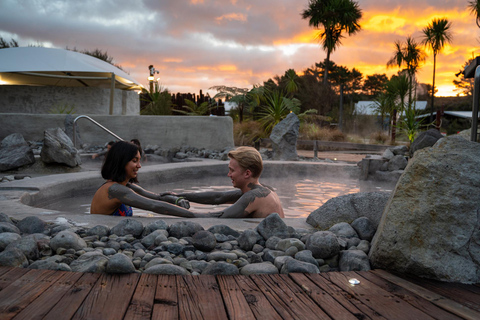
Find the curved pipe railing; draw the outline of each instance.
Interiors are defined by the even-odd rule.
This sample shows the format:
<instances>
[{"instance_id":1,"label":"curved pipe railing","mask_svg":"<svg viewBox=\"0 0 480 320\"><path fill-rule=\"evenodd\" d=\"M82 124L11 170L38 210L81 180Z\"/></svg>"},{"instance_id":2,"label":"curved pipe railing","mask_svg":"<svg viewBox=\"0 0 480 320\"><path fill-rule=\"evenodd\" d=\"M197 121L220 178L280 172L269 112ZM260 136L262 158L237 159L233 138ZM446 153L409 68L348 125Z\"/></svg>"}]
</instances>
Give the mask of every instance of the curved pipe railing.
<instances>
[{"instance_id":1,"label":"curved pipe railing","mask_svg":"<svg viewBox=\"0 0 480 320\"><path fill-rule=\"evenodd\" d=\"M478 120L478 116L479 108L480 100L479 102L480 96L480 66L477 66L475 70L474 83L473 104L472 116L472 120L471 141L477 142Z\"/></svg>"},{"instance_id":2,"label":"curved pipe railing","mask_svg":"<svg viewBox=\"0 0 480 320\"><path fill-rule=\"evenodd\" d=\"M123 141L123 139L96 121L89 117L85 115L81 115L81 116L76 117L73 122L73 144L76 149L76 123L78 119L84 118L89 120L96 125L105 131L113 136L117 139Z\"/></svg>"}]
</instances>

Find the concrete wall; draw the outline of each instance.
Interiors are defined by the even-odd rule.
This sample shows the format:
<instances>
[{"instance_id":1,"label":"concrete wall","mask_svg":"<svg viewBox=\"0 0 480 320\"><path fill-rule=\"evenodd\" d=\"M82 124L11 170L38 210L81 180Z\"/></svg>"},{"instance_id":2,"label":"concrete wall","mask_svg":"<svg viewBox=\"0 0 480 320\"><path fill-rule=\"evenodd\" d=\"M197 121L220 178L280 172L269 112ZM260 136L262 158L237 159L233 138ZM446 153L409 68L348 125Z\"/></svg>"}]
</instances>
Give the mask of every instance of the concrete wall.
<instances>
[{"instance_id":1,"label":"concrete wall","mask_svg":"<svg viewBox=\"0 0 480 320\"><path fill-rule=\"evenodd\" d=\"M125 140L136 138L140 140L143 146L155 145L168 149L176 147L186 146L216 150L220 150L230 147L234 147L233 136L233 122L230 117L188 116L115 116L86 114ZM0 114L0 140L13 133L21 133L27 141L43 141L45 129L58 127L63 128L66 115L24 114ZM82 142L91 145L102 145L115 138L85 118L77 120L77 127L80 133Z\"/></svg>"},{"instance_id":2,"label":"concrete wall","mask_svg":"<svg viewBox=\"0 0 480 320\"><path fill-rule=\"evenodd\" d=\"M0 85L0 113L25 113L46 114L59 113L51 110L57 110L63 106L74 107L74 112L78 114L101 114L108 115L110 108L110 89L93 87L69 87ZM140 103L138 94L133 91L128 91L115 89L113 115L139 115L140 109Z\"/></svg>"}]
</instances>

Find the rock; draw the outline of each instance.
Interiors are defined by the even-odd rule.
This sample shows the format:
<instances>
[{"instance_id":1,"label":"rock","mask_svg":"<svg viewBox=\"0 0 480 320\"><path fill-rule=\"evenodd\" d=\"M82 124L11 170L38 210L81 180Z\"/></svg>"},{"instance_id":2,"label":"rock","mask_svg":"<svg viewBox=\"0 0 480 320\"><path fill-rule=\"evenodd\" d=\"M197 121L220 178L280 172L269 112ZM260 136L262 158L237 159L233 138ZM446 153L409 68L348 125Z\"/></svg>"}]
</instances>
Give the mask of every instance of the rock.
<instances>
[{"instance_id":1,"label":"rock","mask_svg":"<svg viewBox=\"0 0 480 320\"><path fill-rule=\"evenodd\" d=\"M312 252L313 257L317 258L324 259L331 257L337 254L340 250L340 246L337 238L333 232L327 231L318 231L311 235L308 239L306 245L306 249Z\"/></svg>"},{"instance_id":2,"label":"rock","mask_svg":"<svg viewBox=\"0 0 480 320\"><path fill-rule=\"evenodd\" d=\"M259 223L255 230L266 240L273 236L281 238L288 238L290 235L289 228L278 214L279 213L272 213L264 219Z\"/></svg>"},{"instance_id":3,"label":"rock","mask_svg":"<svg viewBox=\"0 0 480 320\"><path fill-rule=\"evenodd\" d=\"M129 218L125 218L127 219L123 219L116 225L111 229L111 234L114 234L120 236L133 235L133 237L138 238L142 235L143 230L143 226L142 223L136 220Z\"/></svg>"},{"instance_id":4,"label":"rock","mask_svg":"<svg viewBox=\"0 0 480 320\"><path fill-rule=\"evenodd\" d=\"M279 257L280 256L284 256L287 254L283 251L277 250L266 250L264 253L263 257L263 261L266 261L274 263L275 259Z\"/></svg>"},{"instance_id":5,"label":"rock","mask_svg":"<svg viewBox=\"0 0 480 320\"><path fill-rule=\"evenodd\" d=\"M237 259L238 257L235 253L219 251L215 251L208 254L207 257L208 261L226 261L230 260L231 261Z\"/></svg>"},{"instance_id":6,"label":"rock","mask_svg":"<svg viewBox=\"0 0 480 320\"><path fill-rule=\"evenodd\" d=\"M384 209L390 195L390 193L382 192L361 192L358 193L341 196L328 200L324 205L310 214L307 219L307 223L322 230L326 230L333 226L334 224L342 222L350 223L360 217L368 217L376 228L378 226Z\"/></svg>"},{"instance_id":7,"label":"rock","mask_svg":"<svg viewBox=\"0 0 480 320\"><path fill-rule=\"evenodd\" d=\"M374 235L375 235L376 229L372 222L366 217L361 217L354 220L351 225L352 227L356 232L359 238L363 240L371 241L372 240Z\"/></svg>"},{"instance_id":8,"label":"rock","mask_svg":"<svg viewBox=\"0 0 480 320\"><path fill-rule=\"evenodd\" d=\"M151 267L150 267L143 272L146 274L153 274L160 275L158 274L169 275L189 275L189 272L185 269L179 266L168 264L158 264L160 265L155 265Z\"/></svg>"},{"instance_id":9,"label":"rock","mask_svg":"<svg viewBox=\"0 0 480 320\"><path fill-rule=\"evenodd\" d=\"M269 262L262 262L264 263L249 264L241 268L240 273L242 275L263 274L278 274L279 272L275 265Z\"/></svg>"},{"instance_id":10,"label":"rock","mask_svg":"<svg viewBox=\"0 0 480 320\"><path fill-rule=\"evenodd\" d=\"M278 250L286 251L287 249L291 247L295 247L300 251L305 249L305 244L301 241L299 239L293 238L289 238L285 239L282 239L279 241L278 242L275 249Z\"/></svg>"},{"instance_id":11,"label":"rock","mask_svg":"<svg viewBox=\"0 0 480 320\"><path fill-rule=\"evenodd\" d=\"M39 259L40 255L38 248L37 243L32 237L22 237L22 238L15 242L9 244L5 250L10 250L8 249L15 248L21 250L28 260L34 260L32 261Z\"/></svg>"},{"instance_id":12,"label":"rock","mask_svg":"<svg viewBox=\"0 0 480 320\"><path fill-rule=\"evenodd\" d=\"M4 213L0 213L0 223L5 222L12 224L12 220Z\"/></svg>"},{"instance_id":13,"label":"rock","mask_svg":"<svg viewBox=\"0 0 480 320\"><path fill-rule=\"evenodd\" d=\"M44 163L53 163L64 164L70 167L75 167L81 164L81 159L77 149L75 149L72 142L62 129L57 128L46 129L44 135L44 144L40 155L41 159Z\"/></svg>"},{"instance_id":14,"label":"rock","mask_svg":"<svg viewBox=\"0 0 480 320\"><path fill-rule=\"evenodd\" d=\"M22 135L18 133L14 133L4 138L1 143L0 148L0 171L5 171L15 169L26 165L33 164L35 160L34 154L32 150L24 139Z\"/></svg>"},{"instance_id":15,"label":"rock","mask_svg":"<svg viewBox=\"0 0 480 320\"><path fill-rule=\"evenodd\" d=\"M72 271L70 267L70 266L65 263L59 263L54 261L48 260L37 260L28 266L29 269L53 270L58 271L66 271L70 272Z\"/></svg>"},{"instance_id":16,"label":"rock","mask_svg":"<svg viewBox=\"0 0 480 320\"><path fill-rule=\"evenodd\" d=\"M20 220L17 224L17 226L22 233L32 234L35 233L43 233L46 229L46 223L42 220L39 218L35 216L30 216Z\"/></svg>"},{"instance_id":17,"label":"rock","mask_svg":"<svg viewBox=\"0 0 480 320\"><path fill-rule=\"evenodd\" d=\"M272 236L266 240L265 247L272 250L276 250L278 242L281 240L283 240L278 237L274 236Z\"/></svg>"},{"instance_id":18,"label":"rock","mask_svg":"<svg viewBox=\"0 0 480 320\"><path fill-rule=\"evenodd\" d=\"M50 247L55 251L59 248L61 248L78 250L88 247L85 241L75 233L69 230L60 231L56 236L51 239L50 243Z\"/></svg>"},{"instance_id":19,"label":"rock","mask_svg":"<svg viewBox=\"0 0 480 320\"><path fill-rule=\"evenodd\" d=\"M240 274L238 269L235 265L224 262L215 262L217 263L213 263L206 267L202 273L202 275L236 275Z\"/></svg>"},{"instance_id":20,"label":"rock","mask_svg":"<svg viewBox=\"0 0 480 320\"><path fill-rule=\"evenodd\" d=\"M6 232L2 232L4 233L0 233L0 252L4 250L10 243L19 241L21 238L21 237L18 233Z\"/></svg>"},{"instance_id":21,"label":"rock","mask_svg":"<svg viewBox=\"0 0 480 320\"><path fill-rule=\"evenodd\" d=\"M279 256L274 260L274 264L278 271L282 271L281 270L286 261L289 260L293 259L293 257L289 256Z\"/></svg>"},{"instance_id":22,"label":"rock","mask_svg":"<svg viewBox=\"0 0 480 320\"><path fill-rule=\"evenodd\" d=\"M4 250L4 251L0 253L0 266L19 267L27 267L28 265L28 261L25 255L20 249L13 247L12 248Z\"/></svg>"},{"instance_id":23,"label":"rock","mask_svg":"<svg viewBox=\"0 0 480 320\"><path fill-rule=\"evenodd\" d=\"M11 233L15 233L20 234L20 230L13 224L9 222L0 222L0 233L7 232Z\"/></svg>"},{"instance_id":24,"label":"rock","mask_svg":"<svg viewBox=\"0 0 480 320\"><path fill-rule=\"evenodd\" d=\"M154 258L148 262L145 266L145 269L151 268L153 266L163 264L173 264L173 261L164 258L156 257L158 258Z\"/></svg>"},{"instance_id":25,"label":"rock","mask_svg":"<svg viewBox=\"0 0 480 320\"><path fill-rule=\"evenodd\" d=\"M422 132L415 138L410 147L410 157L413 157L415 152L422 149L429 147L432 147L439 139L443 138L443 135L436 129L429 129L429 130Z\"/></svg>"},{"instance_id":26,"label":"rock","mask_svg":"<svg viewBox=\"0 0 480 320\"><path fill-rule=\"evenodd\" d=\"M241 233L237 240L240 248L243 250L247 251L251 251L254 245L259 240L260 236L256 231L249 229L248 229Z\"/></svg>"},{"instance_id":27,"label":"rock","mask_svg":"<svg viewBox=\"0 0 480 320\"><path fill-rule=\"evenodd\" d=\"M393 158L394 156L394 154L392 150L388 148L383 152L382 157L383 158L389 160Z\"/></svg>"},{"instance_id":28,"label":"rock","mask_svg":"<svg viewBox=\"0 0 480 320\"><path fill-rule=\"evenodd\" d=\"M298 117L293 112L288 114L286 118L281 121L274 127L270 136L271 142L272 140L273 158L275 160L284 160L289 161L298 159L296 148L300 124Z\"/></svg>"},{"instance_id":29,"label":"rock","mask_svg":"<svg viewBox=\"0 0 480 320\"><path fill-rule=\"evenodd\" d=\"M156 244L156 240L159 236L163 237L161 239L165 241L167 240L165 233L167 233L167 231L162 229L157 229L145 236L141 239L141 243L147 248L149 248L155 245L157 245L159 244Z\"/></svg>"},{"instance_id":30,"label":"rock","mask_svg":"<svg viewBox=\"0 0 480 320\"><path fill-rule=\"evenodd\" d=\"M162 220L156 220L156 221L148 223L145 227L143 232L142 237L144 237L157 230L165 230L165 232L168 228L168 226L166 222Z\"/></svg>"},{"instance_id":31,"label":"rock","mask_svg":"<svg viewBox=\"0 0 480 320\"><path fill-rule=\"evenodd\" d=\"M101 273L105 272L105 267L108 262L108 258L101 253L97 251L91 251L93 252L88 252L80 256L77 260L73 261L70 266L73 272Z\"/></svg>"},{"instance_id":32,"label":"rock","mask_svg":"<svg viewBox=\"0 0 480 320\"><path fill-rule=\"evenodd\" d=\"M359 244L357 245L357 249L362 251L368 254L370 249L370 242L365 240L361 240Z\"/></svg>"},{"instance_id":33,"label":"rock","mask_svg":"<svg viewBox=\"0 0 480 320\"><path fill-rule=\"evenodd\" d=\"M169 231L170 236L174 237L179 239L185 237L190 237L197 232L204 229L200 224L195 222L189 221L180 221L182 222L178 222L171 225L168 231Z\"/></svg>"},{"instance_id":34,"label":"rock","mask_svg":"<svg viewBox=\"0 0 480 320\"><path fill-rule=\"evenodd\" d=\"M290 259L286 261L282 267L281 272L282 274L295 273L320 273L319 269L316 265L309 263L292 259Z\"/></svg>"},{"instance_id":35,"label":"rock","mask_svg":"<svg viewBox=\"0 0 480 320\"><path fill-rule=\"evenodd\" d=\"M328 230L334 233L337 237L347 238L351 238L358 237L358 235L354 229L351 225L345 222L341 222L332 226L332 227Z\"/></svg>"},{"instance_id":36,"label":"rock","mask_svg":"<svg viewBox=\"0 0 480 320\"><path fill-rule=\"evenodd\" d=\"M370 271L370 265L369 260L367 255L364 251L360 250L345 250L340 252L339 259L339 267L340 271Z\"/></svg>"},{"instance_id":37,"label":"rock","mask_svg":"<svg viewBox=\"0 0 480 320\"><path fill-rule=\"evenodd\" d=\"M100 225L98 225L94 227L89 229L86 234L89 236L95 235L99 237L99 238L107 236L110 234L110 228L109 228L106 226Z\"/></svg>"},{"instance_id":38,"label":"rock","mask_svg":"<svg viewBox=\"0 0 480 320\"><path fill-rule=\"evenodd\" d=\"M299 251L299 252L295 254L295 259L301 261L313 264L319 267L319 265L317 259L314 258L311 251L309 250L302 250L304 251Z\"/></svg>"},{"instance_id":39,"label":"rock","mask_svg":"<svg viewBox=\"0 0 480 320\"><path fill-rule=\"evenodd\" d=\"M124 254L120 253L117 253L110 257L106 265L106 269L104 270L108 273L113 274L120 274L133 273L135 272L135 268L133 264L131 259Z\"/></svg>"},{"instance_id":40,"label":"rock","mask_svg":"<svg viewBox=\"0 0 480 320\"><path fill-rule=\"evenodd\" d=\"M202 230L197 232L192 236L193 240L193 246L199 250L209 252L216 248L215 247L217 243L215 236L210 232L208 231Z\"/></svg>"},{"instance_id":41,"label":"rock","mask_svg":"<svg viewBox=\"0 0 480 320\"><path fill-rule=\"evenodd\" d=\"M446 281L472 283L480 283L480 221L477 216L480 209L480 156L480 144L466 140L458 136L450 136L439 140L433 147L416 151L398 182L393 195L386 206L384 215L372 242L369 256L372 267L386 269Z\"/></svg>"},{"instance_id":42,"label":"rock","mask_svg":"<svg viewBox=\"0 0 480 320\"><path fill-rule=\"evenodd\" d=\"M241 234L237 231L226 225L216 225L211 227L207 230L214 234L230 235L236 238Z\"/></svg>"},{"instance_id":43,"label":"rock","mask_svg":"<svg viewBox=\"0 0 480 320\"><path fill-rule=\"evenodd\" d=\"M407 165L408 161L407 160L404 156L398 155L397 155L388 161L387 168L388 171L404 170Z\"/></svg>"}]
</instances>

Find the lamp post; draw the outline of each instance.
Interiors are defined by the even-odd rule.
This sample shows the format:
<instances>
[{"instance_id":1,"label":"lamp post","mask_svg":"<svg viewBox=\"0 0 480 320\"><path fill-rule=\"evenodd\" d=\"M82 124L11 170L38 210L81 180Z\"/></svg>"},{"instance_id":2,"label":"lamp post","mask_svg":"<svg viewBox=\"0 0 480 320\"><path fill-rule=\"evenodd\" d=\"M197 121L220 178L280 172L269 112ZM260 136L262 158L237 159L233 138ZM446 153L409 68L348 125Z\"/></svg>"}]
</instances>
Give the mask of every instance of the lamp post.
<instances>
[{"instance_id":1,"label":"lamp post","mask_svg":"<svg viewBox=\"0 0 480 320\"><path fill-rule=\"evenodd\" d=\"M159 74L159 71L156 70L153 65L151 65L147 68L149 68L150 74L148 78L150 87L150 93L153 93L153 91L154 77L155 73Z\"/></svg>"}]
</instances>

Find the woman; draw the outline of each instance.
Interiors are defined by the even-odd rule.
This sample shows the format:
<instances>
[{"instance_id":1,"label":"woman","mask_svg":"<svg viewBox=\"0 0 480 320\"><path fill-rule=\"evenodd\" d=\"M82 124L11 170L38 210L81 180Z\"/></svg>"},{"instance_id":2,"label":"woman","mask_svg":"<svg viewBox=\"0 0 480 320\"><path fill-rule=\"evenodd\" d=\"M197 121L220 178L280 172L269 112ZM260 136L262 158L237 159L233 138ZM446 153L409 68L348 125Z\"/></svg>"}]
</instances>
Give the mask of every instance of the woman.
<instances>
[{"instance_id":1,"label":"woman","mask_svg":"<svg viewBox=\"0 0 480 320\"><path fill-rule=\"evenodd\" d=\"M133 216L132 207L136 207L161 214L183 217L200 217L204 215L193 213L185 209L190 207L189 202L183 198L170 194L166 194L160 195L146 190L137 185L128 182L137 178L138 171L141 167L140 160L141 156L138 146L129 142L121 141L114 144L107 154L101 171L102 177L107 180L96 192L92 200L90 212L93 214L98 214L122 216ZM165 201L175 204L175 205L170 204Z\"/></svg>"}]
</instances>

